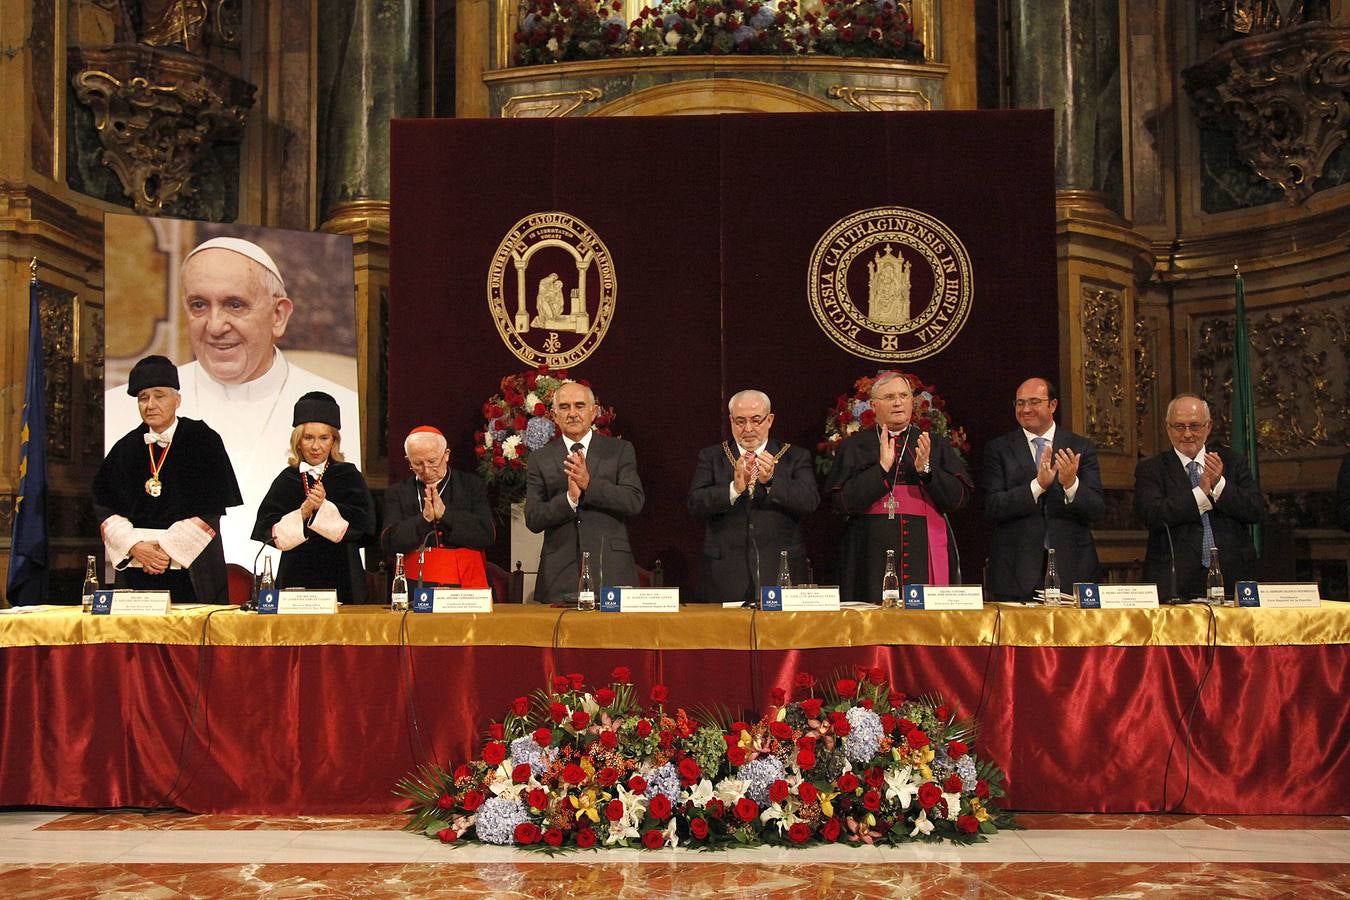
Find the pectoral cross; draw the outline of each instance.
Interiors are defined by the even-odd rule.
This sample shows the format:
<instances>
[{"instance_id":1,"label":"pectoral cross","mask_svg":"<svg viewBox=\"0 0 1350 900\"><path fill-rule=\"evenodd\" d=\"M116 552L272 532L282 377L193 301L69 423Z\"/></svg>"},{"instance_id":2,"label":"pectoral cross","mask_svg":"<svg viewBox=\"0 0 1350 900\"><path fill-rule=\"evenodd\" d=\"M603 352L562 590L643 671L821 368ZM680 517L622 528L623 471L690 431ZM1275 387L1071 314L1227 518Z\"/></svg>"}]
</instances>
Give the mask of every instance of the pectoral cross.
<instances>
[{"instance_id":1,"label":"pectoral cross","mask_svg":"<svg viewBox=\"0 0 1350 900\"><path fill-rule=\"evenodd\" d=\"M893 520L896 518L896 511L898 504L893 492L888 494L884 504L888 515L888 519Z\"/></svg>"}]
</instances>

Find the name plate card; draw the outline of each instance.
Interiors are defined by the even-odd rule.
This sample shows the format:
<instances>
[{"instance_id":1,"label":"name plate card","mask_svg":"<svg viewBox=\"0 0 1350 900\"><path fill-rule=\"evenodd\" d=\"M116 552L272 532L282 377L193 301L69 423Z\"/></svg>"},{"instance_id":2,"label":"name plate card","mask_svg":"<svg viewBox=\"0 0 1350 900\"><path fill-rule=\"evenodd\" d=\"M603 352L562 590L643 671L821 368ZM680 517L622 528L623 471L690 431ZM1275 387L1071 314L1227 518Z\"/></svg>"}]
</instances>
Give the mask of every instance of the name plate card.
<instances>
[{"instance_id":1,"label":"name plate card","mask_svg":"<svg viewBox=\"0 0 1350 900\"><path fill-rule=\"evenodd\" d=\"M841 608L839 587L817 587L813 588L765 586L761 588L761 609L765 611L837 611Z\"/></svg>"},{"instance_id":2,"label":"name plate card","mask_svg":"<svg viewBox=\"0 0 1350 900\"><path fill-rule=\"evenodd\" d=\"M99 590L94 592L93 604L91 612L95 615L151 615L160 616L169 614L171 607L170 591L127 591Z\"/></svg>"},{"instance_id":3,"label":"name plate card","mask_svg":"<svg viewBox=\"0 0 1350 900\"><path fill-rule=\"evenodd\" d=\"M1151 584L1133 585L1101 585L1094 583L1075 583L1074 594L1080 608L1087 609L1136 609L1159 608L1159 599L1156 585Z\"/></svg>"},{"instance_id":4,"label":"name plate card","mask_svg":"<svg viewBox=\"0 0 1350 900\"><path fill-rule=\"evenodd\" d=\"M336 614L338 605L336 590L287 589L259 591L258 602L258 614Z\"/></svg>"},{"instance_id":5,"label":"name plate card","mask_svg":"<svg viewBox=\"0 0 1350 900\"><path fill-rule=\"evenodd\" d=\"M492 613L492 598L490 589L462 589L438 587L417 589L413 592L411 608L414 613Z\"/></svg>"},{"instance_id":6,"label":"name plate card","mask_svg":"<svg viewBox=\"0 0 1350 900\"><path fill-rule=\"evenodd\" d=\"M1239 607L1260 608L1320 608L1320 593L1317 583L1275 583L1259 584L1255 582L1243 581L1236 584L1235 589Z\"/></svg>"},{"instance_id":7,"label":"name plate card","mask_svg":"<svg viewBox=\"0 0 1350 900\"><path fill-rule=\"evenodd\" d=\"M903 590L903 608L907 610L913 609L924 610L983 610L983 589L980 585L961 586L906 585Z\"/></svg>"},{"instance_id":8,"label":"name plate card","mask_svg":"<svg viewBox=\"0 0 1350 900\"><path fill-rule=\"evenodd\" d=\"M664 613L674 613L679 611L679 588L661 588L605 587L600 594L600 612L648 613L655 612Z\"/></svg>"}]
</instances>

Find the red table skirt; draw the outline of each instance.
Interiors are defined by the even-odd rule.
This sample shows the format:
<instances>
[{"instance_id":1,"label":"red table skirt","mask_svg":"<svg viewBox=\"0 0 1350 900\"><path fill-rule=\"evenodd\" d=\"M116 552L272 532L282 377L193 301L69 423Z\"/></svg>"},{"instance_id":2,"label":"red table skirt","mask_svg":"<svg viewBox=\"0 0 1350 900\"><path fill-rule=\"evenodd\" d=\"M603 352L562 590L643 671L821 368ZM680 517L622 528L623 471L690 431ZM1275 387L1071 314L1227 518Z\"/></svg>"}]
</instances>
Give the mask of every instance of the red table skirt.
<instances>
[{"instance_id":1,"label":"red table skirt","mask_svg":"<svg viewBox=\"0 0 1350 900\"><path fill-rule=\"evenodd\" d=\"M1350 649L1347 645L1219 647L1191 722L1190 746L1175 737L1205 667L1204 647L862 647L776 651L682 650L678 651L419 646L199 647L144 644L10 647L0 651L0 804L93 808L178 806L197 812L289 815L379 812L401 808L392 786L423 759L456 763L476 753L487 723L502 716L514 697L534 691L552 672L582 672L590 683L606 680L613 667L627 664L642 695L658 681L669 686L672 701L689 709L711 703L761 711L773 686L788 688L798 670L824 677L853 664L882 667L897 688L913 695L939 691L963 713L974 712L984 692L977 751L1006 768L1009 806L1013 809L1127 813L1164 811L1221 814L1350 814L1350 704L1346 703Z\"/></svg>"}]
</instances>

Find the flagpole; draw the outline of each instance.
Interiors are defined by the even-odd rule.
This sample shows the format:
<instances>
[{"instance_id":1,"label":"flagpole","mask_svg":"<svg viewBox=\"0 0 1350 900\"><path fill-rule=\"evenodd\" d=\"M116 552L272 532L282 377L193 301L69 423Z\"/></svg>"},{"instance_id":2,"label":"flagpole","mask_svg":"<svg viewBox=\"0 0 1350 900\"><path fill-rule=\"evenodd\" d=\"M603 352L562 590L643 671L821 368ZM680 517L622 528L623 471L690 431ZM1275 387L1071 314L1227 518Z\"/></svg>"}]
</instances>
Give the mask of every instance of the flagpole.
<instances>
[{"instance_id":1,"label":"flagpole","mask_svg":"<svg viewBox=\"0 0 1350 900\"><path fill-rule=\"evenodd\" d=\"M1246 457L1256 490L1260 492L1260 479L1255 410L1250 353L1250 344L1245 304L1245 284L1236 259L1234 265L1235 314L1231 445ZM1259 558L1262 547L1261 528L1258 524L1251 527L1253 543Z\"/></svg>"}]
</instances>

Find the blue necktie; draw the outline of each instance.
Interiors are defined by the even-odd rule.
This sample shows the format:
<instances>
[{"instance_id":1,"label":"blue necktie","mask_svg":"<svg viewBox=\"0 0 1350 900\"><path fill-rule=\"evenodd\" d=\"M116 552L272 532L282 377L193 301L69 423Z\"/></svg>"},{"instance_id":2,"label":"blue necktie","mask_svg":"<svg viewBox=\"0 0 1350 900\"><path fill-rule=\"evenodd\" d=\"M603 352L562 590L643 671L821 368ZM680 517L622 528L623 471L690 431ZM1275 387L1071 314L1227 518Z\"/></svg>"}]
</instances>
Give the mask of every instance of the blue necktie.
<instances>
[{"instance_id":1,"label":"blue necktie","mask_svg":"<svg viewBox=\"0 0 1350 900\"><path fill-rule=\"evenodd\" d=\"M1211 557L1210 551L1213 546L1213 536L1209 514L1206 512L1201 515L1203 533L1202 534L1202 549L1201 560L1203 565L1207 567L1210 565ZM1199 463L1193 459L1187 466L1192 488L1199 486Z\"/></svg>"}]
</instances>

